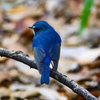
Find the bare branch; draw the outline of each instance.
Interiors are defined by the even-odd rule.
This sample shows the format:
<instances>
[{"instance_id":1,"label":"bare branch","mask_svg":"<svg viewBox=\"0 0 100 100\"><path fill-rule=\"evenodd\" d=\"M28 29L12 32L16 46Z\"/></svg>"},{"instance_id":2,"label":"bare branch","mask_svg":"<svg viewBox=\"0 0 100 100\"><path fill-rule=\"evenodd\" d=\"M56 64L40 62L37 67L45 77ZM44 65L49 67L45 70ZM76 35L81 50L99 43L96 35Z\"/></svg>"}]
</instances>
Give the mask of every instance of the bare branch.
<instances>
[{"instance_id":1,"label":"bare branch","mask_svg":"<svg viewBox=\"0 0 100 100\"><path fill-rule=\"evenodd\" d=\"M50 76L61 83L67 86L71 89L76 93L84 98L84 99L89 100L96 100L98 99L91 94L85 89L79 85L71 79L67 77L67 76L62 74L59 72L53 72L51 68L50 70ZM0 56L2 56L6 57L11 58L24 63L25 64L30 66L30 68L34 68L37 69L37 67L35 61L26 54L25 55L22 51L18 51L14 52L6 49L0 48Z\"/></svg>"}]
</instances>

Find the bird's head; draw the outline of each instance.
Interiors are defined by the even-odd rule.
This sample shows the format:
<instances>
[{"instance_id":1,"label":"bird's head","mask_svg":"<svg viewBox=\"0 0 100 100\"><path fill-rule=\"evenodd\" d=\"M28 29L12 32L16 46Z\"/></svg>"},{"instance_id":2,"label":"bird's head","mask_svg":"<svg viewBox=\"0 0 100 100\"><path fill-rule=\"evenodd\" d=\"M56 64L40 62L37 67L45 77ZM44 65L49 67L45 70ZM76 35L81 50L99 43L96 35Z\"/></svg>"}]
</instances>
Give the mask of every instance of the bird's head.
<instances>
[{"instance_id":1,"label":"bird's head","mask_svg":"<svg viewBox=\"0 0 100 100\"><path fill-rule=\"evenodd\" d=\"M45 21L38 21L34 24L32 24L34 25L28 28L34 29L33 30L35 35L37 35L45 32L51 30L49 29L54 29Z\"/></svg>"}]
</instances>

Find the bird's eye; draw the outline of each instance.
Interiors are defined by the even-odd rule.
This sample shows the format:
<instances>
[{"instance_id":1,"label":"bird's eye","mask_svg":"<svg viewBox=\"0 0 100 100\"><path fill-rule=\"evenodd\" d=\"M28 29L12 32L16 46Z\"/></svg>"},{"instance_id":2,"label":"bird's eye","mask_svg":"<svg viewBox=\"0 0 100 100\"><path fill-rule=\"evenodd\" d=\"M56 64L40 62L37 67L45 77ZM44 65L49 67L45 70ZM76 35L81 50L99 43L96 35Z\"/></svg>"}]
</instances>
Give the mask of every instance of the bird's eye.
<instances>
[{"instance_id":1,"label":"bird's eye","mask_svg":"<svg viewBox=\"0 0 100 100\"><path fill-rule=\"evenodd\" d=\"M35 28L36 32L37 31L41 30L39 28Z\"/></svg>"}]
</instances>

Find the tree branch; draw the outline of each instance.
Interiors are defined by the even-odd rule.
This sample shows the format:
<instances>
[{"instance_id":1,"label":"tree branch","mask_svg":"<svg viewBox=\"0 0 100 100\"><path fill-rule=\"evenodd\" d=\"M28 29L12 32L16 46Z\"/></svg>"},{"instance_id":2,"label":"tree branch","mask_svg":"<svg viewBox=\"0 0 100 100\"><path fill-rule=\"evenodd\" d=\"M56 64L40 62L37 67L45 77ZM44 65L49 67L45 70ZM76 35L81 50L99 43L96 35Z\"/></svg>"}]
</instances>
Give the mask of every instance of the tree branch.
<instances>
[{"instance_id":1,"label":"tree branch","mask_svg":"<svg viewBox=\"0 0 100 100\"><path fill-rule=\"evenodd\" d=\"M81 96L85 99L88 100L96 100L98 99L91 94L85 89L76 83L71 79L67 77L67 76L62 74L59 72L55 72L50 69L50 76L61 83L67 86L71 89L76 93ZM28 56L28 55L23 53L22 51L18 51L14 52L6 49L0 48L0 54L1 58L2 56L14 59L23 63L30 66L30 68L33 68L37 69L37 67L35 61L36 60L34 60Z\"/></svg>"}]
</instances>

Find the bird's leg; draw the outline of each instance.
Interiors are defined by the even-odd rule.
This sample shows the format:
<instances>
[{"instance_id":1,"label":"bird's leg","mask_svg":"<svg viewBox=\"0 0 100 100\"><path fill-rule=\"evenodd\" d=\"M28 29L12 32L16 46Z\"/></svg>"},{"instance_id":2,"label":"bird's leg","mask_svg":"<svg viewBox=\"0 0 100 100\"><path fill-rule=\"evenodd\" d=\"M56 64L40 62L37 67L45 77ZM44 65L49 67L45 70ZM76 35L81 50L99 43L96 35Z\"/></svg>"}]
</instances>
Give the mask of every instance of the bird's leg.
<instances>
[{"instance_id":1,"label":"bird's leg","mask_svg":"<svg viewBox=\"0 0 100 100\"><path fill-rule=\"evenodd\" d=\"M52 61L50 62L52 66L52 72L54 69L54 65Z\"/></svg>"}]
</instances>

